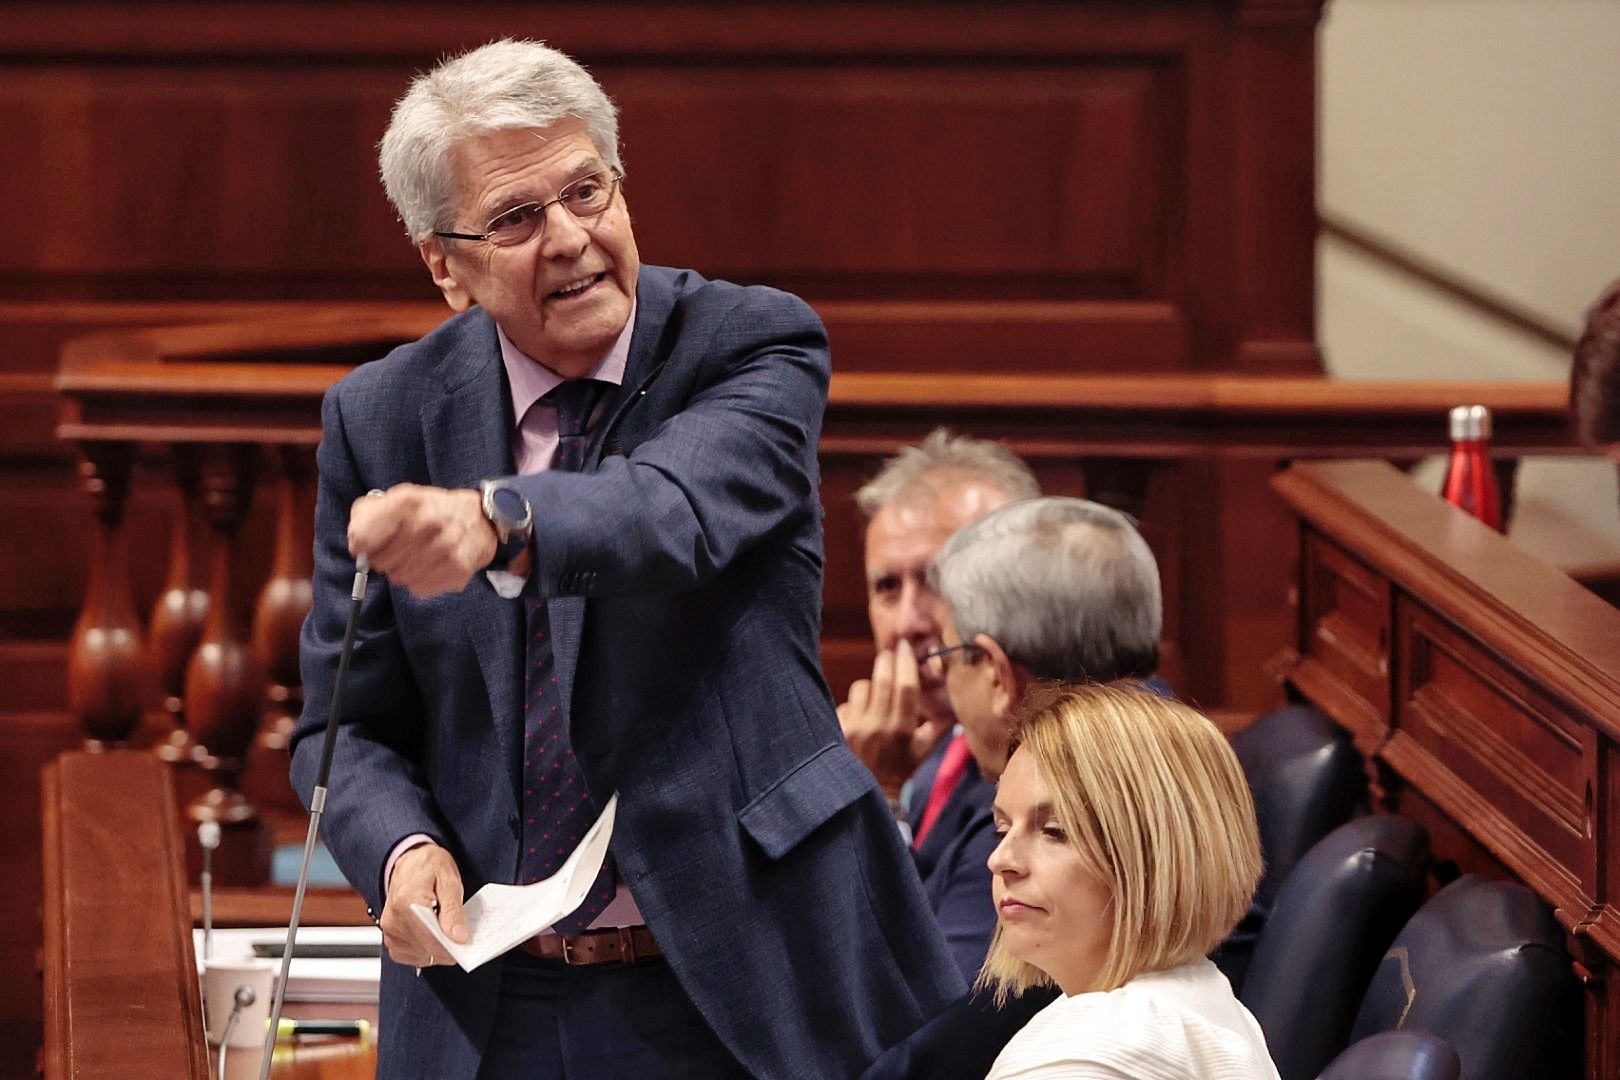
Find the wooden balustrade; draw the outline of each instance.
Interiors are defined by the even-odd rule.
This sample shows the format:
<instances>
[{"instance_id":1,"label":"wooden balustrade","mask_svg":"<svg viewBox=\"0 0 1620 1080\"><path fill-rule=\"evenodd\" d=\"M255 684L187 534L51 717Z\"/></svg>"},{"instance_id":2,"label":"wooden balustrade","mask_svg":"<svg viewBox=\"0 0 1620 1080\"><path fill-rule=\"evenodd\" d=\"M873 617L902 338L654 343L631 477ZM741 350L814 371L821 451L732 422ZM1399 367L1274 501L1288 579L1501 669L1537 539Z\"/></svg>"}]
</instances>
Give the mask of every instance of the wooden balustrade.
<instances>
[{"instance_id":1,"label":"wooden balustrade","mask_svg":"<svg viewBox=\"0 0 1620 1080\"><path fill-rule=\"evenodd\" d=\"M110 439L87 442L82 447L81 477L95 504L96 534L83 607L70 641L68 670L69 708L79 717L88 740L95 745L115 745L127 739L139 722L144 668L141 659L141 635L129 586L129 557L124 518L134 448L128 440Z\"/></svg>"},{"instance_id":2,"label":"wooden balustrade","mask_svg":"<svg viewBox=\"0 0 1620 1080\"><path fill-rule=\"evenodd\" d=\"M60 435L80 445L98 500L99 547L73 652L73 704L87 735L104 741L129 738L151 674L186 734L171 736L160 748L170 760L200 761L212 767L215 788L192 804L192 814L240 824L255 820L255 806L243 793L243 764L251 754L278 755L298 704L297 631L309 603L310 514L319 398L348 369L426 331L444 314L437 306L403 305L346 313L342 307L296 322L252 322L97 335L68 346L57 383L65 402ZM1098 376L907 376L857 373L834 375L821 450L828 550L824 658L835 693L864 672L870 657L857 515L850 495L886 455L941 423L1005 441L1032 463L1049 491L1091 496L1137 516L1160 562L1166 600L1164 674L1206 707L1249 713L1274 702L1279 690L1265 663L1290 640L1287 518L1264 484L1281 465L1295 458L1358 455L1411 459L1446 447L1445 409L1461 400L1484 402L1496 412L1496 450L1504 456L1569 448L1561 385L1513 383L1339 383L1327 379L1206 375ZM135 447L167 453L185 510L170 539L167 585L152 618L146 664L140 663L142 632L129 601L119 509ZM245 581L240 528L260 466L274 473L274 546L264 579ZM245 782L249 791L289 806L283 769ZM200 595L192 517L206 522L207 594ZM825 305L829 324L847 317L837 303ZM257 596L251 627L240 604ZM272 719L253 745L267 706ZM176 671L186 672L177 702Z\"/></svg>"},{"instance_id":3,"label":"wooden balustrade","mask_svg":"<svg viewBox=\"0 0 1620 1080\"><path fill-rule=\"evenodd\" d=\"M1517 877L1545 899L1566 931L1586 993L1586 1077L1598 1080L1620 1075L1620 999L1611 988L1620 960L1620 884L1614 876L1620 844L1620 611L1381 462L1297 464L1273 482L1297 518L1293 536L1299 598L1295 639L1284 663L1290 687L1345 726L1369 761L1371 793L1380 806L1422 819L1435 839L1435 850L1462 870Z\"/></svg>"},{"instance_id":4,"label":"wooden balustrade","mask_svg":"<svg viewBox=\"0 0 1620 1080\"><path fill-rule=\"evenodd\" d=\"M186 725L184 706L185 673L209 615L209 596L201 563L201 503L196 446L176 443L170 452L175 483L181 494L181 516L172 524L166 581L149 618L148 658L163 695L163 707L173 722L172 730L156 750L162 759L177 764L190 763L200 756L200 748Z\"/></svg>"}]
</instances>

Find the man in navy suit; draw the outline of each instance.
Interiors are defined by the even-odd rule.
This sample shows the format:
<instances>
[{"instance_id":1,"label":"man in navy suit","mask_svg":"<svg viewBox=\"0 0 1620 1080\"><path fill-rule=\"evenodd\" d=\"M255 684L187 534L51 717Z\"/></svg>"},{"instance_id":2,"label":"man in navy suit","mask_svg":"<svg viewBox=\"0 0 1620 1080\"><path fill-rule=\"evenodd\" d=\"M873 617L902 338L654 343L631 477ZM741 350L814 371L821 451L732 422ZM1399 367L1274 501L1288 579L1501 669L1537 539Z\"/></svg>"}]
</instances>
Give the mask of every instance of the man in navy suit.
<instances>
[{"instance_id":1,"label":"man in navy suit","mask_svg":"<svg viewBox=\"0 0 1620 1080\"><path fill-rule=\"evenodd\" d=\"M917 664L917 659L940 646L947 605L929 579L935 556L957 529L1008 502L1040 496L1039 484L1029 467L1001 443L953 434L942 428L892 457L854 496L867 521L864 549L869 619L877 651L871 678L857 681L837 713L847 741L894 801L908 833L930 907L965 978L971 981L983 962L995 920L988 898L991 876L985 864L961 871L940 863L963 829L974 828L988 812L995 786L983 778L959 734L942 678Z\"/></svg>"},{"instance_id":2,"label":"man in navy suit","mask_svg":"<svg viewBox=\"0 0 1620 1080\"><path fill-rule=\"evenodd\" d=\"M506 40L468 53L419 78L396 107L380 156L387 191L455 316L430 334L347 376L325 399L316 526L316 601L302 638L307 706L294 747L293 779L308 798L338 659L354 557L366 555L377 574L364 605L325 810L326 838L339 864L379 918L385 939L379 1074L386 1077L850 1077L962 989L879 789L842 740L818 662L822 555L815 455L830 368L822 325L798 298L640 263L624 198L614 106L583 68L549 47ZM464 941L463 899L483 885L545 878L615 792L619 799L608 864L579 912L470 974L452 965L409 905L436 907L441 930Z\"/></svg>"}]
</instances>

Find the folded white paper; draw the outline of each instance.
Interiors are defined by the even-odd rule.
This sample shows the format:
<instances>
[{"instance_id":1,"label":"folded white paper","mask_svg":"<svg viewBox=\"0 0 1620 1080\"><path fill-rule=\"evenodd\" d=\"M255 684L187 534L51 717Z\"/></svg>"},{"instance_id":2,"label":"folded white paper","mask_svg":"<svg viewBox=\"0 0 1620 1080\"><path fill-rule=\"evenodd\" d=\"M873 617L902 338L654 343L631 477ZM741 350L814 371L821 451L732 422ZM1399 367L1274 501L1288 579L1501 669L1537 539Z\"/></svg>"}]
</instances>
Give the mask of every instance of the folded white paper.
<instances>
[{"instance_id":1,"label":"folded white paper","mask_svg":"<svg viewBox=\"0 0 1620 1080\"><path fill-rule=\"evenodd\" d=\"M476 892L464 905L469 934L466 944L453 942L440 928L437 914L427 906L413 903L411 909L454 960L468 972L542 931L580 907L602 867L613 831L617 801L616 792L608 801L603 812L558 871L546 879L527 885L487 884Z\"/></svg>"}]
</instances>

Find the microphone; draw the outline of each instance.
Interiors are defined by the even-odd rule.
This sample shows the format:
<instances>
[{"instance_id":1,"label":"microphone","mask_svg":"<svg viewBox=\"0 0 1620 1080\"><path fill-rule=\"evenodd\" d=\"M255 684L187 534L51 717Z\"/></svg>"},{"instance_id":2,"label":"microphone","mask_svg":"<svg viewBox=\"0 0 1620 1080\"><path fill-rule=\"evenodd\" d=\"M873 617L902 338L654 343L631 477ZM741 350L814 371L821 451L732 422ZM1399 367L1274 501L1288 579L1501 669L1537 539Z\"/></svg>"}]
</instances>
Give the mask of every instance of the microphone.
<instances>
[{"instance_id":1,"label":"microphone","mask_svg":"<svg viewBox=\"0 0 1620 1080\"><path fill-rule=\"evenodd\" d=\"M232 1011L228 1018L221 1037L217 1070L217 1080L225 1080L226 1059L232 1033L240 1018L241 1011L254 1003L256 999L255 991L249 986L241 984L235 991Z\"/></svg>"},{"instance_id":2,"label":"microphone","mask_svg":"<svg viewBox=\"0 0 1620 1080\"><path fill-rule=\"evenodd\" d=\"M198 837L202 855L202 868L200 878L203 920L203 949L205 962L212 957L211 948L212 921L211 898L212 875L211 870L211 858L213 850L218 847L221 836L220 826L214 821L204 821L198 825Z\"/></svg>"},{"instance_id":3,"label":"microphone","mask_svg":"<svg viewBox=\"0 0 1620 1080\"><path fill-rule=\"evenodd\" d=\"M280 1025L282 1009L315 845L318 838L320 820L326 802L327 788L343 700L343 690L354 649L359 617L365 594L369 572L369 560L363 554L356 557L356 570L351 589L349 610L324 733L320 760L310 802L309 821L282 958L279 977L276 981L261 1061L260 1080L268 1080Z\"/></svg>"}]
</instances>

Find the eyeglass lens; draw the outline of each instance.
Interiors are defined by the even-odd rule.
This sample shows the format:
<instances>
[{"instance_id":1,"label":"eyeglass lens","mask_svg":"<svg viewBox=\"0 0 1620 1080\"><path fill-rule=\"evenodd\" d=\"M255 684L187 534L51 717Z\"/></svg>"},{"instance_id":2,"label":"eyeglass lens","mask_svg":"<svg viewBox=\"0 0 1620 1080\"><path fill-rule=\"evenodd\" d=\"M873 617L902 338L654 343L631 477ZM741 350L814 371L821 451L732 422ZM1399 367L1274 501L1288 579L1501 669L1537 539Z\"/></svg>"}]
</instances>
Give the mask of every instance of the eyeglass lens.
<instances>
[{"instance_id":1,"label":"eyeglass lens","mask_svg":"<svg viewBox=\"0 0 1620 1080\"><path fill-rule=\"evenodd\" d=\"M487 240L499 246L509 246L527 241L543 224L547 209L554 203L559 203L576 218L587 219L604 212L611 203L615 186L620 178L610 174L594 173L573 181L562 189L554 200L524 204L505 211L490 220L485 230Z\"/></svg>"}]
</instances>

